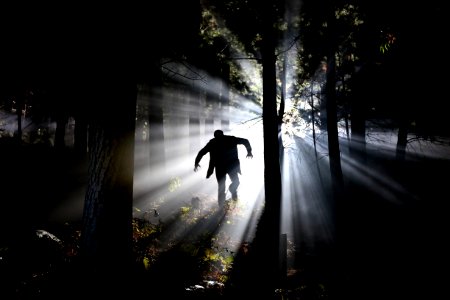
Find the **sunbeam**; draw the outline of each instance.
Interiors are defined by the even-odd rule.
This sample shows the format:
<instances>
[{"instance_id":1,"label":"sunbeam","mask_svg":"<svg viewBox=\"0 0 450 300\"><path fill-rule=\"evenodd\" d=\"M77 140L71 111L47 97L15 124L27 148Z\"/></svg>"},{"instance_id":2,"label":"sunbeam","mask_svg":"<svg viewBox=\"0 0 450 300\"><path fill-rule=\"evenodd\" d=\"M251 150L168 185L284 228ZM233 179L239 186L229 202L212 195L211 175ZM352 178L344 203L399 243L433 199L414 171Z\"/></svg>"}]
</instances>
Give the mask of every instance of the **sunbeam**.
<instances>
[{"instance_id":1,"label":"sunbeam","mask_svg":"<svg viewBox=\"0 0 450 300\"><path fill-rule=\"evenodd\" d=\"M329 202L330 196L328 187L330 181L328 167L328 160L320 153L325 153L322 143L318 141L315 149L310 138L301 138L293 136L283 135L284 147L282 169L282 222L281 227L283 232L287 234L289 240L291 240L297 245L301 245L305 248L300 251L314 251L316 246L324 245L330 243L334 238L334 224L330 223L331 205Z\"/></svg>"},{"instance_id":2,"label":"sunbeam","mask_svg":"<svg viewBox=\"0 0 450 300\"><path fill-rule=\"evenodd\" d=\"M214 251L233 256L242 244L252 241L263 203L264 157L261 110L254 102L238 95L239 108L222 105L208 109L202 96L191 91L178 95L164 89L164 92L153 92L153 96L160 97L151 99L153 107L160 106L165 112L163 130L160 137L151 136L151 126L162 126L137 120L137 135L135 146L134 202L134 217L165 228L160 240L165 241L165 245L175 245L193 241L206 233L211 235L209 243ZM219 207L217 196L218 185L214 175L206 179L206 172L210 156L205 156L201 162L199 171L194 173L194 160L199 150L213 137L213 131L221 128L226 135L238 136L249 140L253 151L253 158L246 158L246 148L238 145L238 153L241 165L240 185L238 189L238 200L231 200L231 193L227 190L227 202L223 210ZM139 102L142 106L149 98L143 93ZM231 182L227 176L227 187ZM148 120L148 114L142 117Z\"/></svg>"}]
</instances>

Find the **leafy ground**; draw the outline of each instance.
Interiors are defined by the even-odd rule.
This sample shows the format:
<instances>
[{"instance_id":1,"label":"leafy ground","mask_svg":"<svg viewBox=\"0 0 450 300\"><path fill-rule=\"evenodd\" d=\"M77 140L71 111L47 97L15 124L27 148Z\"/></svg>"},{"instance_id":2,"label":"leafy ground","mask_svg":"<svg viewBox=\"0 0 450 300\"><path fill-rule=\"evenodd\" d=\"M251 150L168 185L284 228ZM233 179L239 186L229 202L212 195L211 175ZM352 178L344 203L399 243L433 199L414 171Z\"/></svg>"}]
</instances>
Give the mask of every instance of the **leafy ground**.
<instances>
[{"instance_id":1,"label":"leafy ground","mask_svg":"<svg viewBox=\"0 0 450 300\"><path fill-rule=\"evenodd\" d=\"M338 207L339 245L336 282L346 299L408 299L414 296L424 299L437 299L432 296L446 294L447 277L442 272L448 268L447 227L448 180L446 173L450 168L449 160L437 157L414 157L403 162L373 154L365 162L366 175L371 174L370 180L353 179L349 181L345 202ZM75 158L67 159L67 155L60 156L48 148L39 146L19 148L0 147L2 161L1 184L2 194L0 254L0 293L3 299L47 299L51 297L78 298L85 295L79 292L86 283L78 278L78 242L80 227L78 221L48 224L48 211L62 198L67 197L66 191L83 184L78 177L80 162ZM252 293L241 289L240 282L252 274L251 243L244 242L235 249L234 239L221 235L217 236L215 229L220 225L231 226L241 218L239 203L232 203L227 211L219 211L213 204L201 212L193 201L178 208L172 219L159 222L155 211L141 212L136 210L133 225L134 248L136 267L132 277L136 284L130 287L130 294L144 296L150 299L228 299L251 298ZM326 254L300 252L298 245L288 243L288 258L300 263L289 265L285 284L272 294L270 299L331 299L330 290L335 287L330 285L328 270L329 262ZM196 229L190 234L174 234L173 228Z\"/></svg>"},{"instance_id":2,"label":"leafy ground","mask_svg":"<svg viewBox=\"0 0 450 300\"><path fill-rule=\"evenodd\" d=\"M244 242L239 248L238 253L234 253L226 247L231 241L225 237L215 235L214 230L219 222L232 223L234 218L239 217L238 209L236 203L230 203L225 210L212 209L201 215L193 206L183 207L175 219L190 225L195 224L197 235L187 235L184 239L164 237L164 232L170 228L170 224L153 223L145 218L133 218L133 235L136 264L136 273L129 276L135 276L136 287L129 294L150 294L152 299L162 299L174 297L189 299L228 299L246 295L232 287L236 282L231 274L236 262L242 263L250 251L251 245ZM79 224L66 223L46 230L32 230L9 243L3 243L0 249L2 277L2 294L13 299L44 299L76 290L81 281L77 274L78 245L80 233ZM297 299L302 295L302 299L327 299L327 287L322 283L306 276L307 270L290 270L286 286L282 289L275 291L272 299ZM293 253L291 248L289 254Z\"/></svg>"}]
</instances>

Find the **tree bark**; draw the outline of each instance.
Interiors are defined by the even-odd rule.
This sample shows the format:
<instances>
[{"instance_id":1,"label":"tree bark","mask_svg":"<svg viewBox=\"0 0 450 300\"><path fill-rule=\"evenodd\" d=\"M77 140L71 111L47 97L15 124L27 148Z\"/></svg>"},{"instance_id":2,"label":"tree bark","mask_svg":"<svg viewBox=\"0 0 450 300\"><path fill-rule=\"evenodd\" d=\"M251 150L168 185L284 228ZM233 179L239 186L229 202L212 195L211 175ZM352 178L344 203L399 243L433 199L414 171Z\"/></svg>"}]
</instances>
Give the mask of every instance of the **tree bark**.
<instances>
[{"instance_id":1,"label":"tree bark","mask_svg":"<svg viewBox=\"0 0 450 300\"><path fill-rule=\"evenodd\" d=\"M94 108L95 119L91 120L89 131L89 175L83 215L80 248L80 253L88 286L100 294L109 293L125 292L130 274L132 263L132 218L134 155L134 140L136 97L137 93L135 84L117 81L116 84L107 82L102 90L91 90L96 99L100 99Z\"/></svg>"},{"instance_id":2,"label":"tree bark","mask_svg":"<svg viewBox=\"0 0 450 300\"><path fill-rule=\"evenodd\" d=\"M264 159L265 169L264 173L265 201L265 206L257 230L255 238L255 245L257 252L257 258L260 266L264 265L263 269L256 268L258 283L258 288L264 296L273 295L274 291L279 284L282 277L280 273L280 223L281 201L281 178L279 152L277 102L276 101L277 92L276 85L276 58L275 51L276 43L274 30L273 26L274 22L272 1L266 1L264 9L264 32L262 50L263 78L263 122L264 144ZM267 264L261 263L268 260Z\"/></svg>"},{"instance_id":3,"label":"tree bark","mask_svg":"<svg viewBox=\"0 0 450 300\"><path fill-rule=\"evenodd\" d=\"M337 241L340 225L338 221L339 211L343 204L344 180L341 165L340 149L338 131L337 107L336 98L336 61L335 54L337 50L337 38L335 30L335 4L333 0L328 0L327 4L328 41L326 81L325 90L325 103L327 114L326 120L328 144L329 159L333 197L330 199L329 208L331 210L330 219L330 224L334 225L332 235L332 241L328 248L330 255L331 263L328 270L328 283L332 300L336 297L340 286L338 282L340 279L337 275L337 267L339 250Z\"/></svg>"}]
</instances>

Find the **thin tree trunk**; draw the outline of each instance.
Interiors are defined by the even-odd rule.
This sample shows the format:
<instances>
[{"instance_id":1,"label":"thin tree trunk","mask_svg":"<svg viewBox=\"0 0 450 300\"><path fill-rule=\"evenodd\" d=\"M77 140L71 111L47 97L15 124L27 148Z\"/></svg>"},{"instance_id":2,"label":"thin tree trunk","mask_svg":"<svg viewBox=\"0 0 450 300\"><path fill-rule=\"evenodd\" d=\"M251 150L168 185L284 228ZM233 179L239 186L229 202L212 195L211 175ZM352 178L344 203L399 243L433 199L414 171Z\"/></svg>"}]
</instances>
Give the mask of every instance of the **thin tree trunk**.
<instances>
[{"instance_id":1,"label":"thin tree trunk","mask_svg":"<svg viewBox=\"0 0 450 300\"><path fill-rule=\"evenodd\" d=\"M261 270L257 269L259 281L258 288L263 296L271 295L279 284L282 277L280 273L280 246L280 223L281 201L281 176L279 154L278 125L278 120L276 98L276 66L274 24L272 1L264 2L265 7L264 11L265 15L262 56L263 72L263 122L264 144L264 159L265 169L264 173L265 191L265 206L257 230L255 240L258 253L258 262L260 266L265 265ZM261 263L265 260L266 264Z\"/></svg>"},{"instance_id":2,"label":"thin tree trunk","mask_svg":"<svg viewBox=\"0 0 450 300\"><path fill-rule=\"evenodd\" d=\"M334 18L334 6L330 4L329 10L331 11L328 19L329 37L329 41L327 65L327 74L326 72L327 79L325 88L327 117L327 127L329 158L333 189L337 194L335 195L340 195L343 187L343 175L341 165L340 150L338 134L336 95L336 77L335 54L336 44L333 30ZM334 1L328 1L332 3Z\"/></svg>"},{"instance_id":3,"label":"thin tree trunk","mask_svg":"<svg viewBox=\"0 0 450 300\"><path fill-rule=\"evenodd\" d=\"M247 256L248 264L240 263L235 266L240 267L239 271L235 270L236 281L235 286L237 295L244 298L265 299L273 299L275 289L281 285L284 278L282 271L280 247L280 223L281 201L281 176L279 154L278 126L279 122L277 111L276 94L276 71L275 40L273 29L273 1L268 1L264 4L264 30L262 50L263 82L263 123L264 145L264 181L265 201L263 211L258 223L254 239L252 243L251 250Z\"/></svg>"},{"instance_id":4,"label":"thin tree trunk","mask_svg":"<svg viewBox=\"0 0 450 300\"><path fill-rule=\"evenodd\" d=\"M281 75L281 87L280 104L278 112L278 119L277 117L278 125L278 137L280 167L281 166L283 165L284 154L283 139L282 129L283 119L285 111L286 87L286 80L287 74L286 70L287 66L287 62L288 56L286 52L284 53L283 62L283 67Z\"/></svg>"},{"instance_id":5,"label":"thin tree trunk","mask_svg":"<svg viewBox=\"0 0 450 300\"><path fill-rule=\"evenodd\" d=\"M332 218L333 216L332 224L335 224L336 210L335 210L339 204L337 203L342 197L343 190L344 186L342 169L341 165L340 148L338 134L336 108L335 77L335 68L334 55L330 54L331 56L328 61L326 89L326 93L327 123L327 130L328 146L331 180L334 199L331 199L330 207L332 208Z\"/></svg>"},{"instance_id":6,"label":"thin tree trunk","mask_svg":"<svg viewBox=\"0 0 450 300\"><path fill-rule=\"evenodd\" d=\"M311 118L312 130L313 142L316 158L317 156L316 138L315 127L315 118L314 99L314 92L313 94L314 86L314 81L312 81L311 84Z\"/></svg>"},{"instance_id":7,"label":"thin tree trunk","mask_svg":"<svg viewBox=\"0 0 450 300\"><path fill-rule=\"evenodd\" d=\"M327 9L328 41L326 83L325 87L327 119L327 131L329 159L333 196L330 200L329 207L331 211L330 218L330 224L333 224L332 241L329 251L330 253L331 265L329 266L328 277L329 282L327 283L330 287L330 293L333 300L336 296L337 290L339 288L337 272L337 265L338 259L336 251L338 251L336 241L339 230L339 223L336 221L339 214L339 209L342 205L344 185L341 163L339 140L338 134L336 92L336 66L335 53L337 49L337 42L334 30L335 28L334 0L329 0Z\"/></svg>"}]
</instances>

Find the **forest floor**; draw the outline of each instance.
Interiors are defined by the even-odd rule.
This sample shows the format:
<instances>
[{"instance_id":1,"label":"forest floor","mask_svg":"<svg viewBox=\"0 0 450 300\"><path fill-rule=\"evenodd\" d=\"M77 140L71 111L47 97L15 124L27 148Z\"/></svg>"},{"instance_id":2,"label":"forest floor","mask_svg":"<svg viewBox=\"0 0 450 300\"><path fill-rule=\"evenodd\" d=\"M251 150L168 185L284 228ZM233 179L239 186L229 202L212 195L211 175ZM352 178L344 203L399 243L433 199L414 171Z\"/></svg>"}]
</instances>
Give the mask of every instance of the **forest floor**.
<instances>
[{"instance_id":1,"label":"forest floor","mask_svg":"<svg viewBox=\"0 0 450 300\"><path fill-rule=\"evenodd\" d=\"M367 181L360 176L351 176L344 170L346 181L345 201L336 207L337 243L334 255L333 271L336 285L345 299L408 299L412 296L426 299L444 292L448 282L441 272L448 270L448 220L446 207L449 200L447 172L450 168L450 159L440 157L410 156L404 161L399 161L376 152L370 152L365 161ZM2 162L1 183L0 294L3 299L46 299L50 296L80 296L76 292L84 282L77 279L76 268L80 224L77 220L61 223L49 221L52 209L63 199L74 196L71 192L85 184L82 178L85 161L80 160L69 152L56 154L52 148L37 145L22 147L1 147L0 157ZM240 216L233 202L225 212L212 207L199 216L194 203L179 211L177 218L198 228L197 234L177 243L160 237L168 227L139 216L133 219L135 250L137 265L133 289L140 291L129 294L143 295L150 299L165 299L174 295L181 299L235 299L245 295L232 288L233 280L248 273L228 274L225 270L232 270L239 262L245 264L245 254L251 245L240 244L238 256L233 256L227 249L211 244L211 231L218 223L231 222ZM302 263L289 266L285 283L269 299L331 299L329 256L320 252L305 253L292 246L287 253Z\"/></svg>"}]
</instances>

